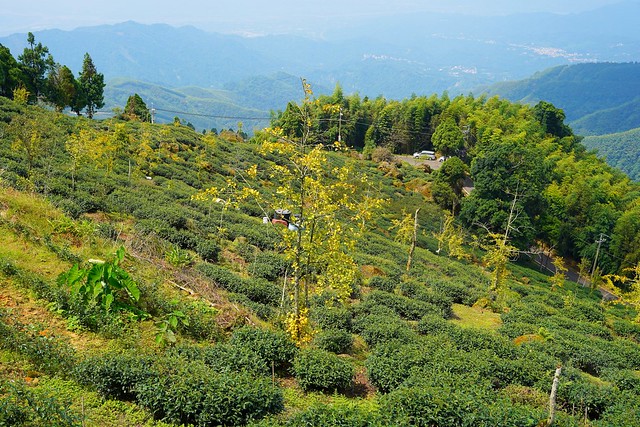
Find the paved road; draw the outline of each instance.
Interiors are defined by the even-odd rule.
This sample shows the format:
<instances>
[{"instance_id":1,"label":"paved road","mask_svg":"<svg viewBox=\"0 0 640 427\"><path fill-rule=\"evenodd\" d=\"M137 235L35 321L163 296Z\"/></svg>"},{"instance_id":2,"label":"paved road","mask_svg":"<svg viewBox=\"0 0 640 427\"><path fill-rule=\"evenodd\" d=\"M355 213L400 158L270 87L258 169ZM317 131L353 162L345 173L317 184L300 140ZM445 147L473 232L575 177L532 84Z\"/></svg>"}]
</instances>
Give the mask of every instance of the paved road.
<instances>
[{"instance_id":1,"label":"paved road","mask_svg":"<svg viewBox=\"0 0 640 427\"><path fill-rule=\"evenodd\" d=\"M399 160L410 164L414 166L418 166L424 164L428 164L432 170L436 170L441 167L442 163L435 160L429 160L425 157L415 158L411 155L396 155L395 157Z\"/></svg>"},{"instance_id":2,"label":"paved road","mask_svg":"<svg viewBox=\"0 0 640 427\"><path fill-rule=\"evenodd\" d=\"M545 253L538 253L531 257L533 261L544 269L555 275L556 269L553 263L553 258L549 255ZM579 273L573 269L569 267L565 275L567 279L584 287L590 287L590 282L585 283L580 277ZM616 300L619 298L604 288L599 288L602 298L606 301Z\"/></svg>"}]
</instances>

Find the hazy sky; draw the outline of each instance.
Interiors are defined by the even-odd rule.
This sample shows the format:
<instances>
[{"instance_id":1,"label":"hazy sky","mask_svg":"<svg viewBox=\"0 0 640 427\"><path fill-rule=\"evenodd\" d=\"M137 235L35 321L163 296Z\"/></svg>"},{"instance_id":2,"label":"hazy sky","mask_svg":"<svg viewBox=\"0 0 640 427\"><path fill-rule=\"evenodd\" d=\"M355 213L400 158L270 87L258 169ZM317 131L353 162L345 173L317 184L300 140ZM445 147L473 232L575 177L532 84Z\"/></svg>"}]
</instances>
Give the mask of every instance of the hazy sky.
<instances>
[{"instance_id":1,"label":"hazy sky","mask_svg":"<svg viewBox=\"0 0 640 427\"><path fill-rule=\"evenodd\" d=\"M192 25L203 29L222 32L265 32L322 31L319 27L335 22L344 22L374 16L382 16L395 13L406 13L430 11L437 12L463 12L469 14L507 14L525 12L571 13L591 10L604 5L621 2L623 0L305 0L156 0L152 1L124 0L87 1L77 0L0 0L0 36L54 28L65 29L102 24L111 24L131 20L146 24L155 23L167 23L175 26Z\"/></svg>"}]
</instances>

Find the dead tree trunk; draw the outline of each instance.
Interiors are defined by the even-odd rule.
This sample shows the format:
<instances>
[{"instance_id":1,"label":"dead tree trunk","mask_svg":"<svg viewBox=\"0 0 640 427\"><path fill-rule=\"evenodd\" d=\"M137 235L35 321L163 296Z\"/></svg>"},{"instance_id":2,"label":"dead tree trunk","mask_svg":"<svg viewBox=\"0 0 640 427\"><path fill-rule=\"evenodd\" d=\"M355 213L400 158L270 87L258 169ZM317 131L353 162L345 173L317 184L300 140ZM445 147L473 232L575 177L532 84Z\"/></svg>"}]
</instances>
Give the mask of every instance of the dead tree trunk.
<instances>
[{"instance_id":1,"label":"dead tree trunk","mask_svg":"<svg viewBox=\"0 0 640 427\"><path fill-rule=\"evenodd\" d=\"M562 368L560 364L556 369L553 381L549 401L549 417L547 422L547 426L551 426L553 424L555 416L556 398L559 380Z\"/></svg>"}]
</instances>

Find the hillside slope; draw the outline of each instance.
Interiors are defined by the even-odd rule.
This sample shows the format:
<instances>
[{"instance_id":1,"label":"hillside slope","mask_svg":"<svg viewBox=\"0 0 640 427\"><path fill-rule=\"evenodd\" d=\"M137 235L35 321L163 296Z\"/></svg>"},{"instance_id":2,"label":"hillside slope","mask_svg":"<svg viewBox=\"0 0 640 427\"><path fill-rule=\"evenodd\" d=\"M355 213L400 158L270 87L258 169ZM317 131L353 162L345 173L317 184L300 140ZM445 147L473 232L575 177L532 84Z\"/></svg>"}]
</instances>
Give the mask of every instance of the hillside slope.
<instances>
[{"instance_id":1,"label":"hillside slope","mask_svg":"<svg viewBox=\"0 0 640 427\"><path fill-rule=\"evenodd\" d=\"M393 161L367 162L354 152L303 148L308 169L316 168L323 185L306 194L303 221L285 227L262 218L283 205L257 203L261 196L275 201L292 175L287 167L297 154L290 142L263 132L249 143L233 132L206 136L178 124L165 125L69 117L0 99L0 157L3 166L0 184L0 359L0 423L19 426L218 425L290 426L386 425L535 426L547 419L547 398L557 364L564 366L558 393L557 425L576 427L585 419L594 426L633 426L640 415L640 330L633 307L620 304L603 305L597 293L574 283L553 281L526 262L526 257L505 265L504 290L490 291L492 269L482 266L483 249L467 246L460 261L434 236L444 228L444 213L427 197L434 178L428 170ZM289 320L295 308L292 287L306 284L297 300L307 300L308 340L293 341ZM335 264L310 248L301 256L292 258L286 245L297 237L331 250L344 262ZM325 214L312 227L313 197L331 189L338 198L319 207L332 216L332 230L321 227ZM368 206L376 215L348 220L348 208L356 198L372 195L387 202ZM418 207L413 261L407 273L408 242L399 231L407 217L412 231ZM27 146L16 139L26 129L38 129L38 146ZM364 218L368 218L362 235L352 245L348 239ZM296 283L295 263L306 262L305 280ZM493 104L491 112L506 110L507 104ZM349 274L348 287L333 287ZM509 136L521 130L503 126ZM513 116L525 116L515 105ZM542 129L528 121L526 129ZM122 247L126 256L112 255Z\"/></svg>"},{"instance_id":2,"label":"hillside slope","mask_svg":"<svg viewBox=\"0 0 640 427\"><path fill-rule=\"evenodd\" d=\"M540 72L525 80L495 84L484 91L490 95L498 95L515 102L534 104L541 100L545 100L564 110L569 124L576 127L575 132L586 135L612 133L626 131L640 126L640 105L637 94L640 93L640 63L595 63L560 66Z\"/></svg>"},{"instance_id":3,"label":"hillside slope","mask_svg":"<svg viewBox=\"0 0 640 427\"><path fill-rule=\"evenodd\" d=\"M597 150L600 155L605 157L608 163L622 170L635 180L640 181L640 151L640 129L634 129L629 131L620 133L598 136L589 136L583 139L583 143L587 148Z\"/></svg>"}]
</instances>

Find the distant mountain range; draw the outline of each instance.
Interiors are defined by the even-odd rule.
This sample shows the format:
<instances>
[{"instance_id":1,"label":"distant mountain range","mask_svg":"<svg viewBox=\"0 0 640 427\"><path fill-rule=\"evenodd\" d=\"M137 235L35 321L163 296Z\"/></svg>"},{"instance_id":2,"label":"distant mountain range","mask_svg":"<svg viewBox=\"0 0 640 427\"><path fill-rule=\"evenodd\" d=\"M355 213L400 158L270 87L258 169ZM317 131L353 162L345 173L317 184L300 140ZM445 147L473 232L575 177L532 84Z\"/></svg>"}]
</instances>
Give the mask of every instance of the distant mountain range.
<instances>
[{"instance_id":1,"label":"distant mountain range","mask_svg":"<svg viewBox=\"0 0 640 427\"><path fill-rule=\"evenodd\" d=\"M143 25L133 22L76 29L72 31L50 30L35 33L36 39L47 46L57 61L79 71L84 52L89 52L98 68L108 80L120 77L171 87L195 86L218 89L255 76L271 76L279 72L305 77L319 86L332 89L338 81L346 93L358 92L363 96L374 97L380 95L395 99L449 91L451 95L468 92L479 85L524 78L537 71L564 64L599 61L625 62L640 61L640 36L636 21L640 13L640 4L637 0L620 3L591 12L571 15L533 14L494 17L442 14L398 15L355 22L338 30L328 30L321 40L294 35L276 35L249 37L211 33L191 27L176 28L166 25ZM26 34L18 34L0 39L17 56L26 45ZM276 109L285 107L275 99L267 109Z\"/></svg>"},{"instance_id":2,"label":"distant mountain range","mask_svg":"<svg viewBox=\"0 0 640 427\"><path fill-rule=\"evenodd\" d=\"M633 179L640 182L640 128L611 135L595 136L589 136L584 139L583 143L587 148L597 150L599 154L605 158L607 163L622 170Z\"/></svg>"},{"instance_id":3,"label":"distant mountain range","mask_svg":"<svg viewBox=\"0 0 640 427\"><path fill-rule=\"evenodd\" d=\"M171 121L176 116L193 124L197 129L236 128L240 121L248 131L267 126L271 111L284 110L288 101L302 99L300 76L312 82L315 94L328 94L338 82L346 93L358 92L363 96L399 99L448 91L450 96L468 92L496 94L514 101L532 103L544 99L563 109L572 128L579 135L615 134L640 127L640 36L636 21L640 13L640 1L627 1L590 12L570 15L534 14L495 17L431 14L377 18L342 27L341 31L328 31L320 40L290 34L250 37L207 32L191 27L177 28L162 24L144 25L133 22L75 29L71 31L49 30L35 33L36 40L47 46L56 61L78 72L85 52L89 52L98 69L107 79L105 111L124 106L129 95L137 93L156 110L158 122ZM15 34L0 40L17 57L26 45L26 34Z\"/></svg>"},{"instance_id":4,"label":"distant mountain range","mask_svg":"<svg viewBox=\"0 0 640 427\"><path fill-rule=\"evenodd\" d=\"M535 74L527 79L496 84L478 91L500 96L513 101L534 104L541 100L545 100L564 110L569 124L578 135L600 135L621 132L640 127L640 63L594 63L555 67Z\"/></svg>"}]
</instances>

